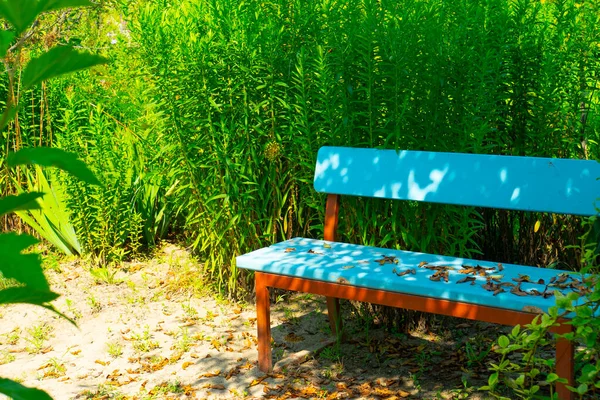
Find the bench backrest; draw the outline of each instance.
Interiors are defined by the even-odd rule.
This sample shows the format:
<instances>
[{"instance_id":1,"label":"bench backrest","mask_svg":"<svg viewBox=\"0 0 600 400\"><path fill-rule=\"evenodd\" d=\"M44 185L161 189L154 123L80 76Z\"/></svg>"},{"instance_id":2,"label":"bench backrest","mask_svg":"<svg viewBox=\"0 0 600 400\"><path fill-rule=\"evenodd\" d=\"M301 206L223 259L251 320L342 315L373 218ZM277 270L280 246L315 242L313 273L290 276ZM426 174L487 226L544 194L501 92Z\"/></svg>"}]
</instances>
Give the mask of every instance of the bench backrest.
<instances>
[{"instance_id":1,"label":"bench backrest","mask_svg":"<svg viewBox=\"0 0 600 400\"><path fill-rule=\"evenodd\" d=\"M600 194L600 162L583 160L436 152L383 150L377 149L337 147L322 147L318 152L314 182L315 191L324 193L406 200L529 211L546 212L589 216L597 214L596 201Z\"/></svg>"}]
</instances>

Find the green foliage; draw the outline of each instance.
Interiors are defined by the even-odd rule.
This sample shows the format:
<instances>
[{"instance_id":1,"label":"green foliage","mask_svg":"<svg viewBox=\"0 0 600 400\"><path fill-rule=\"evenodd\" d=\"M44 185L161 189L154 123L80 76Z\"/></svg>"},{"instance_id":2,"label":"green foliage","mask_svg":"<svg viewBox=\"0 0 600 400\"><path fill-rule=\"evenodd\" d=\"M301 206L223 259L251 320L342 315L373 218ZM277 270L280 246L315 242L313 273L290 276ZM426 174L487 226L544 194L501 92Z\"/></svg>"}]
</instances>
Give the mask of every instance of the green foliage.
<instances>
[{"instance_id":1,"label":"green foliage","mask_svg":"<svg viewBox=\"0 0 600 400\"><path fill-rule=\"evenodd\" d=\"M86 0L22 0L18 1L8 0L2 0L0 3L0 17L2 17L12 25L17 35L21 33L31 26L39 15L44 12L68 7L89 6L93 4ZM60 73L60 68L54 68L55 75Z\"/></svg>"},{"instance_id":2,"label":"green foliage","mask_svg":"<svg viewBox=\"0 0 600 400\"><path fill-rule=\"evenodd\" d=\"M0 290L0 304L25 303L41 306L55 312L60 316L66 318L49 303L59 296L51 290L43 271L39 254L23 252L38 241L34 237L13 233L1 233L0 238L0 277L11 279L16 283ZM79 5L90 5L88 1L76 0L1 0L0 5L0 17L13 26L14 32L1 34L0 51L3 56L7 56L8 47L12 39L20 34L31 25L41 12ZM62 51L50 51L27 64L22 78L24 87L29 88L48 78L74 71L102 61L94 56ZM78 178L93 184L99 183L94 175L77 159L76 155L59 150L38 148L39 149L25 149L9 155L7 161L8 166L25 165L55 166L73 174ZM43 210L42 204L32 204L44 196L44 193L37 192L29 194L0 198L0 215L11 211L22 212L29 210L36 212ZM41 390L26 387L9 379L0 378L0 393L15 399L31 400L52 398ZM17 113L19 102L15 96L14 79L15 70L4 58L9 84L9 90L4 104L5 110L0 127L0 131L4 131L10 119ZM19 56L26 34L13 46ZM14 66L20 67L19 59Z\"/></svg>"},{"instance_id":3,"label":"green foliage","mask_svg":"<svg viewBox=\"0 0 600 400\"><path fill-rule=\"evenodd\" d=\"M592 158L598 154L598 92L600 27L598 2L515 0L451 1L297 0L240 1L178 0L170 2L137 0L128 2L105 2L77 16L84 22L79 29L52 15L43 20L28 55L34 59L48 42L77 43L83 47L101 49L114 63L20 93L30 107L21 109L10 134L0 140L8 148L50 144L78 154L100 178L104 187L85 187L66 178L68 206L74 211L71 219L83 247L101 263L117 262L153 245L163 237L181 238L204 260L207 274L223 294L235 295L252 287L250 276L240 275L235 266L235 255L293 236L321 236L324 198L311 189L315 153L323 144L559 157ZM578 219L422 204L408 204L367 199L343 199L339 240L414 250L492 259L538 265L580 266L578 249L564 249L579 237ZM540 221L543 228L534 233L535 222Z\"/></svg>"},{"instance_id":4,"label":"green foliage","mask_svg":"<svg viewBox=\"0 0 600 400\"><path fill-rule=\"evenodd\" d=\"M99 56L87 53L81 53L69 47L55 47L42 55L29 61L22 75L23 86L25 90L53 77L67 73L91 67L96 65L105 63L107 60Z\"/></svg>"},{"instance_id":5,"label":"green foliage","mask_svg":"<svg viewBox=\"0 0 600 400\"><path fill-rule=\"evenodd\" d=\"M65 202L65 189L56 178L51 186L43 171L37 166L34 171L26 170L28 188L44 194L41 198L37 199L36 209L19 210L15 212L21 219L31 227L43 238L67 255L78 255L82 253L82 250L72 225L69 219L69 214ZM14 183L20 192L24 190L18 181ZM77 160L73 165L80 165L81 161ZM85 168L86 174L91 172ZM52 154L56 149L50 149ZM36 148L37 152L43 148ZM23 149L22 152L32 149ZM79 171L78 176L83 174Z\"/></svg>"},{"instance_id":6,"label":"green foliage","mask_svg":"<svg viewBox=\"0 0 600 400\"><path fill-rule=\"evenodd\" d=\"M205 261L208 272L222 292L234 293L248 281L235 270L234 255L296 235L321 236L324 198L314 193L311 186L316 151L324 144L541 156L586 157L596 154L600 121L597 112L598 30L597 2L471 1L315 1L219 2L204 0L181 0L174 2L131 2L124 10L132 40L140 46L132 53L151 76L156 98L164 100L164 139L167 168L179 183L175 199L186 217L183 232ZM556 261L573 221L544 230L556 235L530 239L537 216L526 218L516 212L498 217L498 212L344 198L340 226L343 241L467 256L473 256L502 242L499 260L550 264ZM577 256L564 251L571 258L565 261L577 268Z\"/></svg>"},{"instance_id":7,"label":"green foliage","mask_svg":"<svg viewBox=\"0 0 600 400\"><path fill-rule=\"evenodd\" d=\"M45 400L52 399L47 393L41 390L33 388L29 388L22 385L18 383L8 379L0 378L0 392L6 395L10 398L17 400Z\"/></svg>"},{"instance_id":8,"label":"green foliage","mask_svg":"<svg viewBox=\"0 0 600 400\"><path fill-rule=\"evenodd\" d=\"M78 179L92 185L100 185L100 183L91 171L86 167L85 163L78 159L77 155L64 152L59 149L45 148L25 148L16 153L10 154L7 160L8 166L13 167L20 165L32 163L40 166L51 167L57 167L69 173Z\"/></svg>"},{"instance_id":9,"label":"green foliage","mask_svg":"<svg viewBox=\"0 0 600 400\"><path fill-rule=\"evenodd\" d=\"M567 387L582 398L597 398L600 391L600 321L598 315L600 308L600 277L597 266L597 242L590 240L584 242L582 278L590 292L582 299L575 292L565 296L556 291L556 306L549 309L549 313L538 316L529 324L523 327L516 326L508 336L500 336L497 341L497 347L494 351L502 356L499 364L491 364L488 385L481 388L488 391L497 398L515 397L526 399L539 398L543 390L548 398L556 398L555 388L557 383L567 383L566 379L559 377L556 373L554 360L544 356L544 346L549 344L556 345L556 338L570 341L577 348L574 385ZM570 318L569 324L573 326L573 332L549 339L550 328L558 325L558 319L565 316ZM587 232L585 237L594 236L596 217L586 220Z\"/></svg>"}]
</instances>

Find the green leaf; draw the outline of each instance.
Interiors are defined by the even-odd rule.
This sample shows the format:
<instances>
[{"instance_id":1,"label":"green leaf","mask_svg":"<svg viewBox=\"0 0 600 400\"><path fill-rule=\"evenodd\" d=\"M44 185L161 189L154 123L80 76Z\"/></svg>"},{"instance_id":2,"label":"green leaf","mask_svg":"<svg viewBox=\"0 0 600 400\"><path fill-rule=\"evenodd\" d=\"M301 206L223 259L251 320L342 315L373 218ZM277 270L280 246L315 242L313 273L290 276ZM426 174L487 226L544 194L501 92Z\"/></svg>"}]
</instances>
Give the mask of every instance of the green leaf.
<instances>
[{"instance_id":1,"label":"green leaf","mask_svg":"<svg viewBox=\"0 0 600 400\"><path fill-rule=\"evenodd\" d=\"M576 390L579 395L581 395L585 394L588 390L588 385L583 383L579 385Z\"/></svg>"},{"instance_id":2,"label":"green leaf","mask_svg":"<svg viewBox=\"0 0 600 400\"><path fill-rule=\"evenodd\" d=\"M32 192L18 195L11 195L1 198L0 199L0 216L12 212L22 210L26 210L39 209L40 207L36 200L36 199L41 198L44 194L40 192Z\"/></svg>"},{"instance_id":3,"label":"green leaf","mask_svg":"<svg viewBox=\"0 0 600 400\"><path fill-rule=\"evenodd\" d=\"M514 337L518 336L518 335L520 332L520 325L516 325L512 330L511 335Z\"/></svg>"},{"instance_id":4,"label":"green leaf","mask_svg":"<svg viewBox=\"0 0 600 400\"><path fill-rule=\"evenodd\" d=\"M13 287L1 290L0 291L0 304L23 303L42 306L46 306L46 303L51 302L60 296L58 294L48 290L38 290L25 286L21 286L19 287Z\"/></svg>"},{"instance_id":5,"label":"green leaf","mask_svg":"<svg viewBox=\"0 0 600 400\"><path fill-rule=\"evenodd\" d=\"M0 270L5 278L12 278L25 285L35 289L48 290L49 286L42 269L39 254L22 254L22 251L34 244L38 243L38 240L28 235L19 235L15 233L0 234L0 253L2 256L0 263Z\"/></svg>"},{"instance_id":6,"label":"green leaf","mask_svg":"<svg viewBox=\"0 0 600 400\"><path fill-rule=\"evenodd\" d=\"M92 172L88 168L85 163L78 159L76 154L66 152L60 149L40 147L28 148L22 149L15 153L10 154L7 160L8 165L12 166L28 164L35 164L48 167L53 166L61 169L69 173L79 179L90 184L96 185L100 185L100 183Z\"/></svg>"},{"instance_id":7,"label":"green leaf","mask_svg":"<svg viewBox=\"0 0 600 400\"><path fill-rule=\"evenodd\" d=\"M89 53L85 53L79 52L70 47L63 46L52 48L52 49L36 58L30 60L24 70L22 77L24 89L27 89L51 78L64 74L84 69L96 65L106 63L108 60L100 56Z\"/></svg>"},{"instance_id":8,"label":"green leaf","mask_svg":"<svg viewBox=\"0 0 600 400\"><path fill-rule=\"evenodd\" d=\"M577 316L583 318L589 318L593 316L593 309L588 306L584 305L582 306L576 307L575 311L576 311Z\"/></svg>"},{"instance_id":9,"label":"green leaf","mask_svg":"<svg viewBox=\"0 0 600 400\"><path fill-rule=\"evenodd\" d=\"M559 379L559 376L557 374L553 373L549 373L546 378L546 381L549 383L551 383Z\"/></svg>"},{"instance_id":10,"label":"green leaf","mask_svg":"<svg viewBox=\"0 0 600 400\"><path fill-rule=\"evenodd\" d=\"M510 342L510 341L507 336L503 335L501 335L498 339L498 343L501 348L505 348L509 346Z\"/></svg>"},{"instance_id":11,"label":"green leaf","mask_svg":"<svg viewBox=\"0 0 600 400\"><path fill-rule=\"evenodd\" d=\"M16 36L23 32L31 26L40 13L47 11L70 7L85 6L93 5L87 0L0 0L0 16L7 20L15 29Z\"/></svg>"},{"instance_id":12,"label":"green leaf","mask_svg":"<svg viewBox=\"0 0 600 400\"><path fill-rule=\"evenodd\" d=\"M88 0L39 0L41 11L48 11L55 10L63 8L77 7L84 6L90 6L94 5Z\"/></svg>"},{"instance_id":13,"label":"green leaf","mask_svg":"<svg viewBox=\"0 0 600 400\"><path fill-rule=\"evenodd\" d=\"M4 30L5 31L0 31L0 58L4 58L14 38L14 33L10 31Z\"/></svg>"},{"instance_id":14,"label":"green leaf","mask_svg":"<svg viewBox=\"0 0 600 400\"><path fill-rule=\"evenodd\" d=\"M592 364L586 364L582 369L581 373L580 382L592 382L599 372L596 366Z\"/></svg>"},{"instance_id":15,"label":"green leaf","mask_svg":"<svg viewBox=\"0 0 600 400\"><path fill-rule=\"evenodd\" d=\"M18 1L8 0L0 0L0 16L7 20L15 29L17 35L26 30L34 21L40 12L38 0L22 0Z\"/></svg>"},{"instance_id":16,"label":"green leaf","mask_svg":"<svg viewBox=\"0 0 600 400\"><path fill-rule=\"evenodd\" d=\"M499 376L498 372L494 372L496 373L491 374L488 379L488 384L490 387L494 387L498 381Z\"/></svg>"},{"instance_id":17,"label":"green leaf","mask_svg":"<svg viewBox=\"0 0 600 400\"><path fill-rule=\"evenodd\" d=\"M0 378L0 392L15 400L52 400L52 397L45 392L39 389L33 388L29 388L9 379Z\"/></svg>"}]
</instances>

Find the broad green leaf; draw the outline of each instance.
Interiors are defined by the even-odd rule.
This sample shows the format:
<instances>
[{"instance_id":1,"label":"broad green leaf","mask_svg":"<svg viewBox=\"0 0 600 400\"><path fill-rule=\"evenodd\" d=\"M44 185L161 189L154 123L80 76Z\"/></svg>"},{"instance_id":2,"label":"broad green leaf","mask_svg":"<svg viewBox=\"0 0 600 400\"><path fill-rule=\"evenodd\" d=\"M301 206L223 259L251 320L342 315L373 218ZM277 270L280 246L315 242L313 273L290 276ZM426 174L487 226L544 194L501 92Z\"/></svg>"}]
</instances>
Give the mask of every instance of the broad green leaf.
<instances>
[{"instance_id":1,"label":"broad green leaf","mask_svg":"<svg viewBox=\"0 0 600 400\"><path fill-rule=\"evenodd\" d=\"M498 338L498 343L501 348L507 348L510 343L509 338L504 335L503 335Z\"/></svg>"},{"instance_id":2,"label":"broad green leaf","mask_svg":"<svg viewBox=\"0 0 600 400\"><path fill-rule=\"evenodd\" d=\"M576 390L579 395L581 395L585 394L588 390L588 385L583 383L579 385Z\"/></svg>"},{"instance_id":3,"label":"broad green leaf","mask_svg":"<svg viewBox=\"0 0 600 400\"><path fill-rule=\"evenodd\" d=\"M559 376L557 374L553 373L549 373L547 376L546 381L549 383L551 383L559 379Z\"/></svg>"},{"instance_id":4,"label":"broad green leaf","mask_svg":"<svg viewBox=\"0 0 600 400\"><path fill-rule=\"evenodd\" d=\"M593 311L592 307L586 306L580 306L576 308L576 313L578 317L584 318L588 318L592 317L593 313Z\"/></svg>"},{"instance_id":5,"label":"broad green leaf","mask_svg":"<svg viewBox=\"0 0 600 400\"><path fill-rule=\"evenodd\" d=\"M77 7L84 6L90 6L94 5L88 0L39 0L40 8L40 12L55 10L63 8Z\"/></svg>"},{"instance_id":6,"label":"broad green leaf","mask_svg":"<svg viewBox=\"0 0 600 400\"><path fill-rule=\"evenodd\" d=\"M0 31L0 58L4 58L14 38L14 33L10 31L4 30L5 31Z\"/></svg>"},{"instance_id":7,"label":"broad green leaf","mask_svg":"<svg viewBox=\"0 0 600 400\"><path fill-rule=\"evenodd\" d=\"M29 193L25 193L15 196L16 195L11 195L1 198L0 199L0 216L12 212L22 210L26 210L39 209L40 207L36 200L36 199L41 198L44 194L40 192L33 192Z\"/></svg>"},{"instance_id":8,"label":"broad green leaf","mask_svg":"<svg viewBox=\"0 0 600 400\"><path fill-rule=\"evenodd\" d=\"M34 21L40 13L39 1L35 0L21 0L17 1L11 0L0 0L0 16L8 21L15 29L17 35L26 30Z\"/></svg>"},{"instance_id":9,"label":"broad green leaf","mask_svg":"<svg viewBox=\"0 0 600 400\"><path fill-rule=\"evenodd\" d=\"M25 285L33 289L48 290L49 286L42 269L39 254L24 254L21 252L34 244L38 243L38 240L28 235L21 235L14 233L5 233L0 235L0 253L2 257L0 261L0 270L5 278L12 278Z\"/></svg>"},{"instance_id":10,"label":"broad green leaf","mask_svg":"<svg viewBox=\"0 0 600 400\"><path fill-rule=\"evenodd\" d=\"M87 0L0 0L0 16L7 20L15 29L17 35L23 32L31 26L40 13L47 11L70 7L85 6L93 5Z\"/></svg>"},{"instance_id":11,"label":"broad green leaf","mask_svg":"<svg viewBox=\"0 0 600 400\"><path fill-rule=\"evenodd\" d=\"M36 201L40 208L36 210L16 211L17 215L43 238L61 250L68 255L78 255L82 253L82 249L72 224L70 222L69 213L66 204L65 189L59 180L55 180L51 185L46 177L47 173L43 171L41 167L35 166L35 173L29 169L24 171L28 182L28 190L33 191L43 192L44 196ZM18 183L17 185L19 191L25 191Z\"/></svg>"},{"instance_id":12,"label":"broad green leaf","mask_svg":"<svg viewBox=\"0 0 600 400\"><path fill-rule=\"evenodd\" d=\"M520 325L515 325L513 329L512 330L511 335L514 337L518 336L520 332Z\"/></svg>"},{"instance_id":13,"label":"broad green leaf","mask_svg":"<svg viewBox=\"0 0 600 400\"><path fill-rule=\"evenodd\" d=\"M46 306L48 302L52 301L59 297L59 295L49 290L38 290L25 286L21 286L19 287L13 287L1 290L0 291L0 304L23 303L42 306Z\"/></svg>"},{"instance_id":14,"label":"broad green leaf","mask_svg":"<svg viewBox=\"0 0 600 400\"><path fill-rule=\"evenodd\" d=\"M89 53L79 52L70 47L63 46L51 48L52 49L36 58L30 60L23 72L22 78L24 89L30 88L48 79L64 74L84 69L96 65L106 63L108 60L100 56Z\"/></svg>"},{"instance_id":15,"label":"broad green leaf","mask_svg":"<svg viewBox=\"0 0 600 400\"><path fill-rule=\"evenodd\" d=\"M45 392L39 389L33 388L29 388L9 379L0 378L0 392L15 400L52 400L52 397Z\"/></svg>"},{"instance_id":16,"label":"broad green leaf","mask_svg":"<svg viewBox=\"0 0 600 400\"><path fill-rule=\"evenodd\" d=\"M580 382L586 383L589 382L593 382L594 378L598 376L599 372L596 366L592 364L587 364L582 367Z\"/></svg>"},{"instance_id":17,"label":"broad green leaf","mask_svg":"<svg viewBox=\"0 0 600 400\"><path fill-rule=\"evenodd\" d=\"M499 376L498 372L494 372L496 373L491 374L488 379L488 384L490 387L494 387L498 381Z\"/></svg>"},{"instance_id":18,"label":"broad green leaf","mask_svg":"<svg viewBox=\"0 0 600 400\"><path fill-rule=\"evenodd\" d=\"M10 154L7 160L9 166L13 166L28 164L34 164L47 167L51 166L59 168L69 173L75 177L87 183L95 185L100 185L100 183L94 175L88 168L85 163L78 159L76 154L66 152L60 149L40 147L28 148L22 149L15 153Z\"/></svg>"}]
</instances>

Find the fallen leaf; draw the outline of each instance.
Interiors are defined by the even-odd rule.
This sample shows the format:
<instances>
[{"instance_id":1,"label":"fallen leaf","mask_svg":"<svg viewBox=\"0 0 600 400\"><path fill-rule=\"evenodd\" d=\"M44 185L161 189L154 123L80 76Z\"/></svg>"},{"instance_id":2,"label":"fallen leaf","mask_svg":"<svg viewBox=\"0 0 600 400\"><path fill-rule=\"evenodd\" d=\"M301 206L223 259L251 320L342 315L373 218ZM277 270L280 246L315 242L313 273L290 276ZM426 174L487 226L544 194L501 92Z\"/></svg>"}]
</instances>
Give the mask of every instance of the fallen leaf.
<instances>
[{"instance_id":1,"label":"fallen leaf","mask_svg":"<svg viewBox=\"0 0 600 400\"><path fill-rule=\"evenodd\" d=\"M202 388L212 389L219 390L224 390L226 386L218 384L213 384L209 383L204 385L203 384Z\"/></svg>"},{"instance_id":2,"label":"fallen leaf","mask_svg":"<svg viewBox=\"0 0 600 400\"><path fill-rule=\"evenodd\" d=\"M476 281L476 278L472 276L465 276L465 277L461 279L456 282L457 284L469 282L473 282Z\"/></svg>"},{"instance_id":3,"label":"fallen leaf","mask_svg":"<svg viewBox=\"0 0 600 400\"><path fill-rule=\"evenodd\" d=\"M195 364L194 363L194 362L187 361L182 364L182 369L185 370L190 366Z\"/></svg>"},{"instance_id":4,"label":"fallen leaf","mask_svg":"<svg viewBox=\"0 0 600 400\"><path fill-rule=\"evenodd\" d=\"M544 312L543 310L538 307L532 306L524 306L522 309L522 311L527 312L539 314L543 314Z\"/></svg>"},{"instance_id":5,"label":"fallen leaf","mask_svg":"<svg viewBox=\"0 0 600 400\"><path fill-rule=\"evenodd\" d=\"M97 364L101 364L99 365L105 366L109 364L109 362L99 360L95 360L96 365Z\"/></svg>"},{"instance_id":6,"label":"fallen leaf","mask_svg":"<svg viewBox=\"0 0 600 400\"><path fill-rule=\"evenodd\" d=\"M255 379L250 383L249 387L252 387L257 385L264 381L267 377L268 379L268 375L265 375L257 379Z\"/></svg>"},{"instance_id":7,"label":"fallen leaf","mask_svg":"<svg viewBox=\"0 0 600 400\"><path fill-rule=\"evenodd\" d=\"M199 376L199 378L209 378L218 376L221 374L221 370L220 369L218 370L213 371L215 372L211 372L205 373Z\"/></svg>"}]
</instances>

